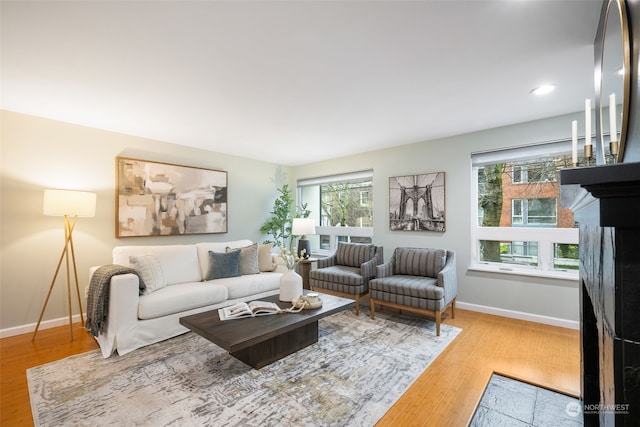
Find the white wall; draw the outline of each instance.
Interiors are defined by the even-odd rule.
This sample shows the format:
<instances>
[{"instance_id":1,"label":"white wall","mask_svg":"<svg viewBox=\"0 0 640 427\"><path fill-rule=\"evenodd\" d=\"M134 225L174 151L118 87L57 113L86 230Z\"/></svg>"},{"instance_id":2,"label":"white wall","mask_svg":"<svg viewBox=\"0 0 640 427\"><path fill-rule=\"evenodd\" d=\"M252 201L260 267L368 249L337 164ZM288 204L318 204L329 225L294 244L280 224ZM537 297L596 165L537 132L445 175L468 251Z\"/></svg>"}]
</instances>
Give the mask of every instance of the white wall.
<instances>
[{"instance_id":1,"label":"white wall","mask_svg":"<svg viewBox=\"0 0 640 427\"><path fill-rule=\"evenodd\" d=\"M96 218L79 218L73 235L82 296L88 280L89 266L111 263L111 251L114 246L133 244L143 245L192 243L198 241L223 241L245 238L262 241L259 229L271 210L279 187L291 177L290 170L277 165L125 135L3 111L1 117L1 152L0 234L1 238L0 279L0 330L36 323L64 243L62 218L42 215L43 190L49 188L85 190L98 193ZM143 159L228 171L228 194L229 208L228 233L211 235L115 239L115 157L120 155ZM67 316L65 277L63 273L56 283L44 319L55 319Z\"/></svg>"},{"instance_id":2,"label":"white wall","mask_svg":"<svg viewBox=\"0 0 640 427\"><path fill-rule=\"evenodd\" d=\"M568 320L571 326L575 326L579 318L578 309L579 305L577 281L556 280L490 273L468 271L471 254L471 152L550 141L570 137L570 122L574 117L570 115L437 140L405 145L398 148L379 150L333 160L319 162L294 168L295 179L300 179L368 169L374 169L374 243L384 246L385 259L389 259L396 246L440 247L456 251L459 285L459 302L495 308L502 310L534 314L529 318L544 317L552 318L550 323L560 324L564 322L555 322L553 318ZM442 233L397 231L390 231L388 225L388 209L389 177L442 171L446 173L446 231Z\"/></svg>"}]
</instances>

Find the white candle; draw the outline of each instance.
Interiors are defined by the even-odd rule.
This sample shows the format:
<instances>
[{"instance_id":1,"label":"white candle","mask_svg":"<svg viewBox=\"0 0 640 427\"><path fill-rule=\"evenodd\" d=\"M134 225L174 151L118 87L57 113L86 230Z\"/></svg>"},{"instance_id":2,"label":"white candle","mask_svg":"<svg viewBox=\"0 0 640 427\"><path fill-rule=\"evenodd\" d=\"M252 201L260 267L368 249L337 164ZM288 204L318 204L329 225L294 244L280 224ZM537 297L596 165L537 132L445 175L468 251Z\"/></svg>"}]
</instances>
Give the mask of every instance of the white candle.
<instances>
[{"instance_id":1,"label":"white candle","mask_svg":"<svg viewBox=\"0 0 640 427\"><path fill-rule=\"evenodd\" d=\"M610 141L618 141L617 134L616 104L615 97L615 93L612 93L609 97L609 102L610 124Z\"/></svg>"},{"instance_id":2,"label":"white candle","mask_svg":"<svg viewBox=\"0 0 640 427\"><path fill-rule=\"evenodd\" d=\"M592 129L591 120L592 116L591 105L591 100L586 98L585 105L585 145L592 145L591 139L592 133Z\"/></svg>"},{"instance_id":3,"label":"white candle","mask_svg":"<svg viewBox=\"0 0 640 427\"><path fill-rule=\"evenodd\" d=\"M575 121L572 121L572 160L573 164L577 164L578 162L577 131L577 120L573 120Z\"/></svg>"}]
</instances>

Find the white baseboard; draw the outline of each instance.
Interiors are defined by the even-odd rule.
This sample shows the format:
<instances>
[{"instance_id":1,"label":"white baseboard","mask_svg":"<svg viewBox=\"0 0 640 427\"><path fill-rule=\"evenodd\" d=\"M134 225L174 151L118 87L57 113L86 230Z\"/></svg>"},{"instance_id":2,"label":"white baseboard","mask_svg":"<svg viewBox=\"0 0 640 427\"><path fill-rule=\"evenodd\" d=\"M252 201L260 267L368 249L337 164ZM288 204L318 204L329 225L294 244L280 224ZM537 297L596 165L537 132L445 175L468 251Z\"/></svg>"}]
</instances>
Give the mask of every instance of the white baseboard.
<instances>
[{"instance_id":1,"label":"white baseboard","mask_svg":"<svg viewBox=\"0 0 640 427\"><path fill-rule=\"evenodd\" d=\"M3 329L0 330L0 339L13 336L30 333L34 332L36 327L37 323L33 323L31 324L23 325L15 327ZM59 318L40 322L39 331L55 327L61 326L68 325L69 321L68 316ZM78 314L71 317L74 324L81 321L80 315Z\"/></svg>"},{"instance_id":2,"label":"white baseboard","mask_svg":"<svg viewBox=\"0 0 640 427\"><path fill-rule=\"evenodd\" d=\"M580 325L579 321L575 321L571 320L558 318L511 310L493 307L474 304L456 301L456 307L461 309L485 313L505 317L528 321L566 328L570 329L579 330Z\"/></svg>"}]
</instances>

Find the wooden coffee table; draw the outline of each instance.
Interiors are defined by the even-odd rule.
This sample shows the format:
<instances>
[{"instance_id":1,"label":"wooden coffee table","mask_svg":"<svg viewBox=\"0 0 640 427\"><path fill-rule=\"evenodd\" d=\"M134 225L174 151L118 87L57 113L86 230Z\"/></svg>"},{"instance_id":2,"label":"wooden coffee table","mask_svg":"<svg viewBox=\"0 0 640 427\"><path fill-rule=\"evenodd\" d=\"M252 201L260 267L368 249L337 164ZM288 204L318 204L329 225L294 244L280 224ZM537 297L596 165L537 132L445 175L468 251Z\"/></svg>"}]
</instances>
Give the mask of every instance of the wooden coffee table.
<instances>
[{"instance_id":1,"label":"wooden coffee table","mask_svg":"<svg viewBox=\"0 0 640 427\"><path fill-rule=\"evenodd\" d=\"M287 313L221 321L218 315L218 309L180 318L179 323L226 350L233 356L254 368L259 369L318 341L318 320L354 306L354 300L324 294L320 294L323 304L321 308L303 310L298 313ZM282 308L292 307L290 303L283 303L278 300L278 295L259 299L274 302Z\"/></svg>"}]
</instances>

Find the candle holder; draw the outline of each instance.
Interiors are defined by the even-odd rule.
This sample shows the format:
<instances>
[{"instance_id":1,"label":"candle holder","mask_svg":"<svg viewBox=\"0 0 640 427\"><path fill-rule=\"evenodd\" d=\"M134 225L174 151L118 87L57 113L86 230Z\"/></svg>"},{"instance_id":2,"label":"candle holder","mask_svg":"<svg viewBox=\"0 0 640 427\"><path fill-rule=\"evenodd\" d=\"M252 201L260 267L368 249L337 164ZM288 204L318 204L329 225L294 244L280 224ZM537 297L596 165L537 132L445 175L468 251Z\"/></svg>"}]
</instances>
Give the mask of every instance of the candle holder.
<instances>
[{"instance_id":1,"label":"candle holder","mask_svg":"<svg viewBox=\"0 0 640 427\"><path fill-rule=\"evenodd\" d=\"M616 163L617 161L618 150L619 144L617 140L611 140L609 144L609 148L612 159L612 163Z\"/></svg>"},{"instance_id":2,"label":"candle holder","mask_svg":"<svg viewBox=\"0 0 640 427\"><path fill-rule=\"evenodd\" d=\"M590 144L586 144L584 148L584 155L586 166L589 166L590 162L591 158L592 160L593 152L592 145Z\"/></svg>"}]
</instances>

